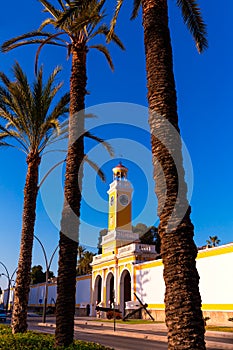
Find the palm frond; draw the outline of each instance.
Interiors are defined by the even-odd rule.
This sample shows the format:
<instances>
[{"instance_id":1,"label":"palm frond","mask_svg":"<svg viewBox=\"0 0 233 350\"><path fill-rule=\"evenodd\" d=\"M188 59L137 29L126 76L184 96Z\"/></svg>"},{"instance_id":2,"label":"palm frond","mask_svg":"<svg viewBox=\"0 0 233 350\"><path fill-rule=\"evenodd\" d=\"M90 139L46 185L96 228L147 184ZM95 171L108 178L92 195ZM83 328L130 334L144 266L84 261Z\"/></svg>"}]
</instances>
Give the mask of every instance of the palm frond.
<instances>
[{"instance_id":1,"label":"palm frond","mask_svg":"<svg viewBox=\"0 0 233 350\"><path fill-rule=\"evenodd\" d=\"M109 34L110 30L106 24L102 24L102 25L98 27L96 31L90 36L89 35L88 41L89 41L96 36L102 34L107 38ZM113 32L111 36L111 41L112 41L116 44L123 50L125 50L125 48L119 37Z\"/></svg>"},{"instance_id":2,"label":"palm frond","mask_svg":"<svg viewBox=\"0 0 233 350\"><path fill-rule=\"evenodd\" d=\"M57 20L56 26L58 27L63 26L66 21L67 23L67 19L71 20L75 13L75 12L80 11L79 7L83 4L83 1L79 0L80 1L74 1L73 6L72 5L68 7L63 8L63 12L61 12L59 18Z\"/></svg>"},{"instance_id":3,"label":"palm frond","mask_svg":"<svg viewBox=\"0 0 233 350\"><path fill-rule=\"evenodd\" d=\"M9 138L13 138L14 140L20 144L26 153L28 152L28 148L26 144L23 141L22 143L22 139L20 133L16 131L11 130L7 130L7 129L0 125L0 132L1 130L4 135L4 138L9 137Z\"/></svg>"},{"instance_id":4,"label":"palm frond","mask_svg":"<svg viewBox=\"0 0 233 350\"><path fill-rule=\"evenodd\" d=\"M57 0L61 7L64 12L66 9L65 5L62 0Z\"/></svg>"},{"instance_id":5,"label":"palm frond","mask_svg":"<svg viewBox=\"0 0 233 350\"><path fill-rule=\"evenodd\" d=\"M63 164L66 160L67 159L62 159L64 160L60 161L57 163L51 168L50 169L45 175L40 182L38 186L38 188L40 188L46 179L52 172L52 171L58 167L59 165Z\"/></svg>"},{"instance_id":6,"label":"palm frond","mask_svg":"<svg viewBox=\"0 0 233 350\"><path fill-rule=\"evenodd\" d=\"M56 23L56 20L53 18L48 18L44 20L40 25L38 29L38 31L43 31L43 30L46 26L51 25L55 27Z\"/></svg>"},{"instance_id":7,"label":"palm frond","mask_svg":"<svg viewBox=\"0 0 233 350\"><path fill-rule=\"evenodd\" d=\"M42 42L42 39L35 39L24 41L24 39L28 39L38 37L50 37L51 35L51 33L44 32L38 31L32 31L34 32L29 32L11 39L4 42L1 46L1 51L3 52L7 52L14 48L19 46L21 45L25 45L28 43L38 43Z\"/></svg>"},{"instance_id":8,"label":"palm frond","mask_svg":"<svg viewBox=\"0 0 233 350\"><path fill-rule=\"evenodd\" d=\"M98 14L94 13L90 14L87 14L83 13L83 14L79 16L78 21L73 21L70 26L70 31L74 33L78 33L85 32L86 38L88 38L89 33L93 30L87 30L87 28L92 22L92 25L96 26L102 19L102 17ZM90 29L92 27L91 25Z\"/></svg>"},{"instance_id":9,"label":"palm frond","mask_svg":"<svg viewBox=\"0 0 233 350\"><path fill-rule=\"evenodd\" d=\"M105 148L107 150L111 157L114 157L114 151L111 145L107 142L101 138L95 135L94 135L88 131L87 130L84 134L84 136L96 141L97 142L101 143Z\"/></svg>"},{"instance_id":10,"label":"palm frond","mask_svg":"<svg viewBox=\"0 0 233 350\"><path fill-rule=\"evenodd\" d=\"M90 160L87 155L85 155L84 160L85 161L95 170L100 178L103 182L106 182L106 178L104 173L103 172L94 161Z\"/></svg>"},{"instance_id":11,"label":"palm frond","mask_svg":"<svg viewBox=\"0 0 233 350\"><path fill-rule=\"evenodd\" d=\"M60 123L60 128L59 135L55 132L54 131L50 138L48 142L49 146L50 145L57 142L64 140L64 139L68 139L69 129L69 121L67 118L66 120Z\"/></svg>"},{"instance_id":12,"label":"palm frond","mask_svg":"<svg viewBox=\"0 0 233 350\"><path fill-rule=\"evenodd\" d=\"M0 146L10 147L14 147L14 146L6 142L0 141Z\"/></svg>"},{"instance_id":13,"label":"palm frond","mask_svg":"<svg viewBox=\"0 0 233 350\"><path fill-rule=\"evenodd\" d=\"M57 43L53 41L54 38L57 39L57 37L63 34L67 34L63 32L57 32L59 33L52 34L41 42L41 44L37 50L35 60L35 74L37 74L38 66L38 62L40 53L42 49L45 44L50 44ZM65 46L67 45L61 45L59 42L59 46L67 47Z\"/></svg>"},{"instance_id":14,"label":"palm frond","mask_svg":"<svg viewBox=\"0 0 233 350\"><path fill-rule=\"evenodd\" d=\"M208 46L206 26L202 18L200 9L198 5L196 0L177 0L177 6L181 8L183 19L189 30L193 36L196 44L197 49L199 53L203 52Z\"/></svg>"},{"instance_id":15,"label":"palm frond","mask_svg":"<svg viewBox=\"0 0 233 350\"><path fill-rule=\"evenodd\" d=\"M55 8L51 3L46 0L39 0L42 4L44 7L44 11L49 12L54 18L58 18L60 14L61 11Z\"/></svg>"},{"instance_id":16,"label":"palm frond","mask_svg":"<svg viewBox=\"0 0 233 350\"><path fill-rule=\"evenodd\" d=\"M68 106L70 99L70 93L68 93L61 97L61 98L53 110L50 115L47 119L48 121L51 117L51 119L56 119L61 116L65 116L65 114L69 112L69 106Z\"/></svg>"},{"instance_id":17,"label":"palm frond","mask_svg":"<svg viewBox=\"0 0 233 350\"><path fill-rule=\"evenodd\" d=\"M107 48L103 45L99 44L100 45L93 45L88 47L93 48L94 48L98 50L103 53L107 61L108 62L111 69L114 70L114 66L109 52Z\"/></svg>"},{"instance_id":18,"label":"palm frond","mask_svg":"<svg viewBox=\"0 0 233 350\"><path fill-rule=\"evenodd\" d=\"M132 16L131 14L131 19L135 19L137 16L139 11L140 5L141 7L142 0L134 0L133 7Z\"/></svg>"},{"instance_id":19,"label":"palm frond","mask_svg":"<svg viewBox=\"0 0 233 350\"><path fill-rule=\"evenodd\" d=\"M55 87L56 88L52 88L52 86L56 78L59 73L60 71L61 73L62 67L60 66L56 66L53 71L50 75L48 79L47 78L47 83L45 85L43 89L43 93L46 97L49 94L54 96L63 84L63 82L58 83ZM54 92L52 91L57 90ZM41 72L42 74L42 71Z\"/></svg>"},{"instance_id":20,"label":"palm frond","mask_svg":"<svg viewBox=\"0 0 233 350\"><path fill-rule=\"evenodd\" d=\"M110 42L115 28L119 13L123 3L123 0L117 0L117 3L115 8L114 15L111 21L110 28L110 30L107 38L107 42Z\"/></svg>"},{"instance_id":21,"label":"palm frond","mask_svg":"<svg viewBox=\"0 0 233 350\"><path fill-rule=\"evenodd\" d=\"M24 125L22 125L21 120L20 118L16 118L15 115L13 115L5 109L3 105L0 109L0 116L3 120L7 121L7 124L5 126L6 129L8 129L11 127L13 127L21 133L21 135L23 135L25 131L24 129ZM25 144L27 142L25 138L24 140ZM10 107L10 102L9 105Z\"/></svg>"},{"instance_id":22,"label":"palm frond","mask_svg":"<svg viewBox=\"0 0 233 350\"><path fill-rule=\"evenodd\" d=\"M5 125L0 125L0 131L2 131L2 137L8 137L18 142L25 152L35 151L41 153L51 139L56 139L53 130L56 130L57 136L60 131L60 122L65 118L68 111L69 93L62 96L52 109L51 105L55 97L63 84L61 82L55 83L57 76L61 69L60 67L56 67L45 84L43 81L43 68L41 67L31 88L27 78L17 61L13 68L15 80L11 82L4 73L0 72L0 79L5 87L0 86L0 112L1 122L5 121Z\"/></svg>"},{"instance_id":23,"label":"palm frond","mask_svg":"<svg viewBox=\"0 0 233 350\"><path fill-rule=\"evenodd\" d=\"M123 50L125 50L124 44L122 42L118 36L114 33L112 33L111 37L111 41L112 41L116 44Z\"/></svg>"}]
</instances>

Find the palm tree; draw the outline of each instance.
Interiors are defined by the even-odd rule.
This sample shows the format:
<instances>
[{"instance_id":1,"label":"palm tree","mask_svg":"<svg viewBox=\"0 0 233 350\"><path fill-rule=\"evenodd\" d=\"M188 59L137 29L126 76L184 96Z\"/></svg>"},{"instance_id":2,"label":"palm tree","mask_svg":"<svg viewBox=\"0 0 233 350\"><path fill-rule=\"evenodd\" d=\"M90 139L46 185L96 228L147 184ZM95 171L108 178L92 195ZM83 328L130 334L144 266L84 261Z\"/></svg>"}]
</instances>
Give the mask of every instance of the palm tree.
<instances>
[{"instance_id":1,"label":"palm tree","mask_svg":"<svg viewBox=\"0 0 233 350\"><path fill-rule=\"evenodd\" d=\"M81 275L82 273L81 261L86 250L83 246L79 245L78 248L78 264L76 269L77 275Z\"/></svg>"},{"instance_id":2,"label":"palm tree","mask_svg":"<svg viewBox=\"0 0 233 350\"><path fill-rule=\"evenodd\" d=\"M87 274L91 274L92 270L91 263L93 261L93 257L95 254L89 251L85 251L85 248L84 251L79 259L77 269L77 274L78 276Z\"/></svg>"},{"instance_id":3,"label":"palm tree","mask_svg":"<svg viewBox=\"0 0 233 350\"><path fill-rule=\"evenodd\" d=\"M38 174L39 166L44 149L58 137L60 130L60 123L66 112L68 113L69 93L62 96L52 109L52 104L63 83L54 83L61 68L56 68L52 73L45 84L43 80L43 70L41 67L31 90L27 77L17 62L13 68L15 80L11 81L4 73L0 72L0 80L2 84L0 88L0 115L1 119L0 132L0 146L11 146L21 150L27 155L27 170L26 181L24 189L24 199L20 253L18 265L15 291L14 298L14 307L12 321L12 325L13 333L22 332L26 331L27 327L27 308L30 280L30 276L33 242L34 228L36 216L36 203L38 191Z\"/></svg>"},{"instance_id":4,"label":"palm tree","mask_svg":"<svg viewBox=\"0 0 233 350\"><path fill-rule=\"evenodd\" d=\"M132 18L136 18L140 6L142 6L143 23L147 78L149 113L154 172L154 178L156 185L156 193L158 200L158 212L160 223L158 230L161 241L161 251L164 267L164 278L166 287L165 300L166 323L168 328L168 349L205 349L204 334L204 324L201 309L201 299L198 286L199 280L196 264L197 249L193 241L194 229L190 217L191 210L187 198L187 186L185 182L181 147L180 132L178 124L177 99L173 69L173 62L171 42L168 20L168 0L134 0ZM196 0L177 0L177 5L181 8L184 21L194 38L198 51L202 52L207 46L206 29ZM113 31L123 0L118 0L112 24Z\"/></svg>"},{"instance_id":5,"label":"palm tree","mask_svg":"<svg viewBox=\"0 0 233 350\"><path fill-rule=\"evenodd\" d=\"M219 236L209 236L209 240L206 240L207 244L207 248L214 247L216 247L218 244L219 246L219 244L221 240L217 237Z\"/></svg>"},{"instance_id":6,"label":"palm tree","mask_svg":"<svg viewBox=\"0 0 233 350\"><path fill-rule=\"evenodd\" d=\"M56 346L66 346L72 343L74 330L75 298L76 282L77 249L79 237L79 223L83 173L84 147L84 136L93 137L89 133L85 133L84 126L84 112L87 80L86 65L86 60L89 49L96 49L103 53L112 69L113 65L108 49L103 44L98 44L90 45L90 41L102 34L105 38L109 33L109 29L102 21L104 17L104 12L102 9L106 0L62 1L64 0L57 0L59 8L55 8L48 0L39 0L51 17L43 21L38 31L25 34L17 37L6 42L2 45L2 51L5 52L20 46L30 44L41 44L38 50L38 54L43 46L47 44L60 46L67 48L68 56L72 56L72 65L70 81L70 103L69 126L69 139L68 150L66 160L66 167L64 197L64 203L61 222L59 248L59 264L57 288L58 295L56 305ZM123 49L123 45L117 36L112 32L112 40ZM53 32L44 32L43 29L48 25L52 26ZM98 142L101 139L94 137Z\"/></svg>"}]
</instances>

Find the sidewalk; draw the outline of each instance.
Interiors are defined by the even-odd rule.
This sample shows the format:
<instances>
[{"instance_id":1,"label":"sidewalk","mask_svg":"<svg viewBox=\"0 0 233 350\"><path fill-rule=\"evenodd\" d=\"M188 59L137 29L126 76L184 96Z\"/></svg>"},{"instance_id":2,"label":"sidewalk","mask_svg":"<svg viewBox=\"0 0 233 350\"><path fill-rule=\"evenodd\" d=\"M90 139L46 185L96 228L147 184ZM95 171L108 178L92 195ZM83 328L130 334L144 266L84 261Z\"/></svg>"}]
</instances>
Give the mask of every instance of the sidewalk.
<instances>
[{"instance_id":1,"label":"sidewalk","mask_svg":"<svg viewBox=\"0 0 233 350\"><path fill-rule=\"evenodd\" d=\"M129 337L160 341L167 342L167 329L165 323L158 323L140 324L120 323L116 322L114 331L114 322L108 322L104 319L96 321L96 318L90 317L75 317L75 330L79 330L88 333L93 333L107 334L117 336L125 336ZM206 342L207 348L213 349L224 350L230 349L233 350L233 333L226 332L206 331ZM46 324L40 323L37 325L44 326L55 327L55 319L51 323L47 322Z\"/></svg>"}]
</instances>

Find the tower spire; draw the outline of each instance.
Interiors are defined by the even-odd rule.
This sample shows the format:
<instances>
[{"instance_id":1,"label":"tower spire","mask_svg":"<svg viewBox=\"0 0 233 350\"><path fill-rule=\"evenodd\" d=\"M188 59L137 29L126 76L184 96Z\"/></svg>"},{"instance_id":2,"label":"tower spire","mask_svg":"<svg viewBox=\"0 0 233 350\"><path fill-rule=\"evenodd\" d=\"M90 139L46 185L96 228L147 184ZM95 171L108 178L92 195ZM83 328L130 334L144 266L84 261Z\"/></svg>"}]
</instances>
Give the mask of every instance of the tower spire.
<instances>
[{"instance_id":1,"label":"tower spire","mask_svg":"<svg viewBox=\"0 0 233 350\"><path fill-rule=\"evenodd\" d=\"M128 168L123 165L121 161L120 161L118 165L117 165L112 169L113 173L113 180L123 180L127 179Z\"/></svg>"}]
</instances>

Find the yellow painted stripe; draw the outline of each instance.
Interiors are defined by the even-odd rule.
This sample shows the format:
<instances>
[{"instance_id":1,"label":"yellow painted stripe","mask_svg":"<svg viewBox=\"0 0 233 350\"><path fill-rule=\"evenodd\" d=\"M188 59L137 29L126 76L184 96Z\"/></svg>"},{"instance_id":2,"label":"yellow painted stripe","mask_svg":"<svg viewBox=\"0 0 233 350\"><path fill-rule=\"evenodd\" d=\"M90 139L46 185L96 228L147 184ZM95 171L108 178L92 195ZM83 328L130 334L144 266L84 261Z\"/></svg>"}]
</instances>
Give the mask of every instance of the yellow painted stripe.
<instances>
[{"instance_id":1,"label":"yellow painted stripe","mask_svg":"<svg viewBox=\"0 0 233 350\"><path fill-rule=\"evenodd\" d=\"M207 257L216 256L224 254L233 253L233 245L232 243L230 244L218 247L206 249L207 250L200 251L198 252L197 259L199 259ZM140 264L135 266L136 270L141 270L154 267L161 266L163 265L162 260L163 259L158 259L160 260L153 260L149 262Z\"/></svg>"},{"instance_id":2,"label":"yellow painted stripe","mask_svg":"<svg viewBox=\"0 0 233 350\"><path fill-rule=\"evenodd\" d=\"M233 311L233 304L203 304L202 306L202 310L205 311L207 310L212 311Z\"/></svg>"},{"instance_id":3,"label":"yellow painted stripe","mask_svg":"<svg viewBox=\"0 0 233 350\"><path fill-rule=\"evenodd\" d=\"M203 304L202 306L202 310L205 311L231 311L232 313L233 309L233 304ZM148 308L151 309L160 309L165 310L165 304L148 304Z\"/></svg>"},{"instance_id":4,"label":"yellow painted stripe","mask_svg":"<svg viewBox=\"0 0 233 350\"><path fill-rule=\"evenodd\" d=\"M76 281L84 280L89 279L93 278L92 277L91 275L86 275L84 276L80 276L76 277Z\"/></svg>"},{"instance_id":5,"label":"yellow painted stripe","mask_svg":"<svg viewBox=\"0 0 233 350\"><path fill-rule=\"evenodd\" d=\"M107 261L109 262L105 262L98 265L96 265L93 267L93 271L99 270L104 268L104 267L108 268L107 267L111 268L109 267L114 267L115 265L115 261Z\"/></svg>"},{"instance_id":6,"label":"yellow painted stripe","mask_svg":"<svg viewBox=\"0 0 233 350\"><path fill-rule=\"evenodd\" d=\"M120 259L118 260L118 264L119 266L126 263L133 262L136 260L135 255L133 255L133 256L125 258Z\"/></svg>"},{"instance_id":7,"label":"yellow painted stripe","mask_svg":"<svg viewBox=\"0 0 233 350\"><path fill-rule=\"evenodd\" d=\"M233 253L233 244L228 244L230 245L221 246L213 248L205 249L207 250L199 251L198 254L197 259L208 257L222 255L222 254Z\"/></svg>"},{"instance_id":8,"label":"yellow painted stripe","mask_svg":"<svg viewBox=\"0 0 233 350\"><path fill-rule=\"evenodd\" d=\"M143 263L139 265L135 265L136 270L141 270L154 267L161 266L163 265L161 258L160 260L152 260L152 261L147 263Z\"/></svg>"},{"instance_id":9,"label":"yellow painted stripe","mask_svg":"<svg viewBox=\"0 0 233 350\"><path fill-rule=\"evenodd\" d=\"M165 305L163 304L148 304L148 308L150 309L154 309L165 310Z\"/></svg>"}]
</instances>

